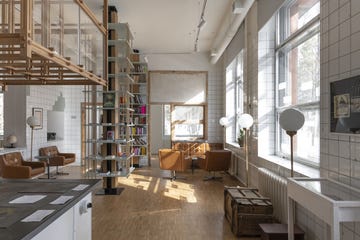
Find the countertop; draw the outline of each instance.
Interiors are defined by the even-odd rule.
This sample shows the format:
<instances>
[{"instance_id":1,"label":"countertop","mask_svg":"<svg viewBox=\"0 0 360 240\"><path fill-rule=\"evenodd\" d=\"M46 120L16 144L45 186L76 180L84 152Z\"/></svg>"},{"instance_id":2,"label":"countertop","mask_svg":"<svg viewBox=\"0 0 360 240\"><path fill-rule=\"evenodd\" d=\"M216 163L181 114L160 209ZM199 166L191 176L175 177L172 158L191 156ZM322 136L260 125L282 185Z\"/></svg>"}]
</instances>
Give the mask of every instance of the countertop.
<instances>
[{"instance_id":1,"label":"countertop","mask_svg":"<svg viewBox=\"0 0 360 240\"><path fill-rule=\"evenodd\" d=\"M102 180L90 179L75 179L69 180L65 179L51 180L41 180L35 179L33 180L0 180L0 239L21 239L23 240L30 239L50 224L69 209L72 207L91 191ZM33 213L38 210L55 210L52 214L48 216L40 222L22 222L22 220ZM34 203L18 204L20 203L9 203L9 202L24 195L46 195L46 197ZM58 204L54 205L49 203L61 196L73 196L73 198L62 205ZM87 187L79 191L73 189L81 184Z\"/></svg>"}]
</instances>

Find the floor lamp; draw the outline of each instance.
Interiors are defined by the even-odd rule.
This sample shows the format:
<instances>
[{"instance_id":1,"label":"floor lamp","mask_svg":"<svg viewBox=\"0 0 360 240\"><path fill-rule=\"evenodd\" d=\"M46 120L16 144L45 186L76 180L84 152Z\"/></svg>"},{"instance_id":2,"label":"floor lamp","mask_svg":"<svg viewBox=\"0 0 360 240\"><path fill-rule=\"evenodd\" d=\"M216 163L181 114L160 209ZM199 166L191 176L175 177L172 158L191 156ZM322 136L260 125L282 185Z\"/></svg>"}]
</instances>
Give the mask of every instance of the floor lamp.
<instances>
[{"instance_id":1,"label":"floor lamp","mask_svg":"<svg viewBox=\"0 0 360 240\"><path fill-rule=\"evenodd\" d=\"M27 124L30 126L31 130L31 148L30 157L30 161L32 161L32 157L33 143L33 131L35 126L40 125L38 124L38 120L35 116L31 116L27 118Z\"/></svg>"},{"instance_id":2,"label":"floor lamp","mask_svg":"<svg viewBox=\"0 0 360 240\"><path fill-rule=\"evenodd\" d=\"M303 125L305 120L304 116L302 112L296 109L292 108L283 111L280 115L279 121L281 128L285 130L286 132L290 137L290 151L291 171L291 177L295 176L294 175L293 170L293 140L294 134L295 136L297 132Z\"/></svg>"},{"instance_id":3,"label":"floor lamp","mask_svg":"<svg viewBox=\"0 0 360 240\"><path fill-rule=\"evenodd\" d=\"M226 140L226 129L229 125L230 123L228 118L226 117L221 117L219 120L219 124L224 128L223 137L223 148L225 148Z\"/></svg>"},{"instance_id":4,"label":"floor lamp","mask_svg":"<svg viewBox=\"0 0 360 240\"><path fill-rule=\"evenodd\" d=\"M245 132L244 146L246 165L246 185L248 188L249 184L249 169L248 150L248 131L253 124L253 117L249 114L241 114L239 117L239 124L240 128L243 128Z\"/></svg>"}]
</instances>

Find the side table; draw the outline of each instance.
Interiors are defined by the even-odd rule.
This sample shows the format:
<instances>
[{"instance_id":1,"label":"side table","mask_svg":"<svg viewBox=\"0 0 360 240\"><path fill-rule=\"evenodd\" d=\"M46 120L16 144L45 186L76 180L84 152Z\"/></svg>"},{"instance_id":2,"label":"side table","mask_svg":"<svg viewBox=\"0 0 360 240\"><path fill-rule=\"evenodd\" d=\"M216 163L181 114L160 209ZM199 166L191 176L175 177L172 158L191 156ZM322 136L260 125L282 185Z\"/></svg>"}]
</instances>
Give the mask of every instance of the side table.
<instances>
[{"instance_id":1,"label":"side table","mask_svg":"<svg viewBox=\"0 0 360 240\"><path fill-rule=\"evenodd\" d=\"M45 161L47 165L47 178L43 177L38 178L40 179L56 179L56 177L52 176L50 176L50 161L49 163L51 156L35 156L34 158L39 160L40 161Z\"/></svg>"}]
</instances>

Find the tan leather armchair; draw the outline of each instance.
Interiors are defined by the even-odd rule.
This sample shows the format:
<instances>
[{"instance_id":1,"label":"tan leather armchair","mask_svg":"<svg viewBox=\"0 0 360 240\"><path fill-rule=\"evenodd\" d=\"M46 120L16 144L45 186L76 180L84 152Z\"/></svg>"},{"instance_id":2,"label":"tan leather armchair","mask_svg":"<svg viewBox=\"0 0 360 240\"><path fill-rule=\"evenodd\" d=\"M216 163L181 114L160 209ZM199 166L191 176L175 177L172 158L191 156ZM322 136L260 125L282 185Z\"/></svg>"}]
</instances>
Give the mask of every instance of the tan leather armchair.
<instances>
[{"instance_id":1,"label":"tan leather armchair","mask_svg":"<svg viewBox=\"0 0 360 240\"><path fill-rule=\"evenodd\" d=\"M199 160L199 164L200 168L209 172L213 172L213 174L214 175L205 177L204 180L208 180L221 179L223 178L215 176L215 172L218 171L226 171L229 169L231 161L231 157L232 155L231 151L225 150L210 150L212 151L207 151L205 154L205 158L200 158Z\"/></svg>"},{"instance_id":2,"label":"tan leather armchair","mask_svg":"<svg viewBox=\"0 0 360 240\"><path fill-rule=\"evenodd\" d=\"M11 152L13 153L8 153L0 156L0 166L3 179L4 178L31 178L41 174L45 173L45 163L41 162L34 162L24 161L21 153L19 152Z\"/></svg>"},{"instance_id":3,"label":"tan leather armchair","mask_svg":"<svg viewBox=\"0 0 360 240\"><path fill-rule=\"evenodd\" d=\"M184 177L179 177L176 175L176 171L178 171L182 172L191 167L191 159L185 158L184 153L183 151L168 149L159 149L158 153L159 159L160 169L166 170L170 170L171 172L171 176L169 177L163 177L172 181L173 180L182 178Z\"/></svg>"},{"instance_id":4,"label":"tan leather armchair","mask_svg":"<svg viewBox=\"0 0 360 240\"><path fill-rule=\"evenodd\" d=\"M39 155L42 156L51 156L49 159L49 165L52 166L56 166L56 174L61 175L66 175L69 173L60 172L58 171L58 167L60 166L64 166L71 163L75 162L76 156L74 153L61 153L59 152L57 147L55 146L50 146L48 147L44 147L39 149Z\"/></svg>"}]
</instances>

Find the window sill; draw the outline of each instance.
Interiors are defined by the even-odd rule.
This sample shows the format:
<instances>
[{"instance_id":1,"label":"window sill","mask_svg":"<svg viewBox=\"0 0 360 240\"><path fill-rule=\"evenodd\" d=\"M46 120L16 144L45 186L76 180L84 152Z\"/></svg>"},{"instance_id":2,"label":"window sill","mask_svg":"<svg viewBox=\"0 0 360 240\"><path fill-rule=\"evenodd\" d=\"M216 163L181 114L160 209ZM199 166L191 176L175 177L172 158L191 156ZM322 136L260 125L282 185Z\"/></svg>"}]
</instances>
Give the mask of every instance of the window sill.
<instances>
[{"instance_id":1,"label":"window sill","mask_svg":"<svg viewBox=\"0 0 360 240\"><path fill-rule=\"evenodd\" d=\"M294 175L297 176L301 176L313 178L319 178L320 176L320 172L319 168L313 167L296 162L294 162ZM263 156L259 156L259 158L265 161L267 161L278 166L278 167L282 167L290 171L291 169L291 164L289 160L285 159L282 158L275 155L261 155Z\"/></svg>"}]
</instances>

